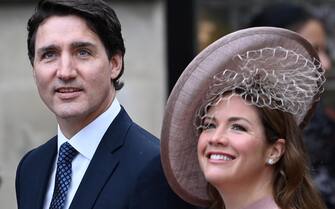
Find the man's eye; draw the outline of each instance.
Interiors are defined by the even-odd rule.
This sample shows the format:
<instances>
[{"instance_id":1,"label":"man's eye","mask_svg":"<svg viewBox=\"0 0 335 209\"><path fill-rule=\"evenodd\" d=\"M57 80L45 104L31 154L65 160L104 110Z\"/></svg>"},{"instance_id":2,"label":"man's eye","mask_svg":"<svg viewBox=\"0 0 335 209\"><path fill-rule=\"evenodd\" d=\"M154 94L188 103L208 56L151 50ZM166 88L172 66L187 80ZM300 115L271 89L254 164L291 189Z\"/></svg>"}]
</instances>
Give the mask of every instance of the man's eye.
<instances>
[{"instance_id":1,"label":"man's eye","mask_svg":"<svg viewBox=\"0 0 335 209\"><path fill-rule=\"evenodd\" d=\"M44 52L46 53L42 54L41 58L42 60L45 59L50 59L54 57L55 56L55 52L51 51L47 52Z\"/></svg>"},{"instance_id":2,"label":"man's eye","mask_svg":"<svg viewBox=\"0 0 335 209\"><path fill-rule=\"evenodd\" d=\"M245 127L239 124L232 124L232 128L233 130L246 132L247 130Z\"/></svg>"},{"instance_id":3,"label":"man's eye","mask_svg":"<svg viewBox=\"0 0 335 209\"><path fill-rule=\"evenodd\" d=\"M91 55L90 51L89 51L85 49L82 49L78 51L78 55L81 57L85 57Z\"/></svg>"}]
</instances>

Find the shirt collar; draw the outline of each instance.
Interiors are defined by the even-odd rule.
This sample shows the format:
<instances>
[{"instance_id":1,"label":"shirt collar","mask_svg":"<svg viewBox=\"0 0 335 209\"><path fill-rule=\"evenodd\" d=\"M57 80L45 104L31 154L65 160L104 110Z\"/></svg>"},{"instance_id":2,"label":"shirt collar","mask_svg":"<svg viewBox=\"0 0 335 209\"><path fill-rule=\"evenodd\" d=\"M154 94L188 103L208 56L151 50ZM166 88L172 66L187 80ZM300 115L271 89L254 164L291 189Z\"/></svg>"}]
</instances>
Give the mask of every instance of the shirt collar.
<instances>
[{"instance_id":1,"label":"shirt collar","mask_svg":"<svg viewBox=\"0 0 335 209\"><path fill-rule=\"evenodd\" d=\"M60 146L67 141L82 155L89 160L91 160L101 140L108 128L115 118L120 111L121 107L117 99L115 97L110 107L103 113L72 137L72 138L68 139L64 136L58 124L58 151Z\"/></svg>"}]
</instances>

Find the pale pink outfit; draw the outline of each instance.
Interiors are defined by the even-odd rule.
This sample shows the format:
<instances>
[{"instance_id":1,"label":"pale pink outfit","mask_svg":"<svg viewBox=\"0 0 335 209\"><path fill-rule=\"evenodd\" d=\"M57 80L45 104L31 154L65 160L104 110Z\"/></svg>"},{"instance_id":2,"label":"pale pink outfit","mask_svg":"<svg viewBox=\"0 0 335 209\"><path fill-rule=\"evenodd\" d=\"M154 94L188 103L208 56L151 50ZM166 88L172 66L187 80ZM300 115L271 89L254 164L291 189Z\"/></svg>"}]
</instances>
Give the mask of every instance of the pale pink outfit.
<instances>
[{"instance_id":1,"label":"pale pink outfit","mask_svg":"<svg viewBox=\"0 0 335 209\"><path fill-rule=\"evenodd\" d=\"M280 209L279 207L274 200L273 197L269 196L264 198L263 198L255 202L248 206L243 208L244 209Z\"/></svg>"}]
</instances>

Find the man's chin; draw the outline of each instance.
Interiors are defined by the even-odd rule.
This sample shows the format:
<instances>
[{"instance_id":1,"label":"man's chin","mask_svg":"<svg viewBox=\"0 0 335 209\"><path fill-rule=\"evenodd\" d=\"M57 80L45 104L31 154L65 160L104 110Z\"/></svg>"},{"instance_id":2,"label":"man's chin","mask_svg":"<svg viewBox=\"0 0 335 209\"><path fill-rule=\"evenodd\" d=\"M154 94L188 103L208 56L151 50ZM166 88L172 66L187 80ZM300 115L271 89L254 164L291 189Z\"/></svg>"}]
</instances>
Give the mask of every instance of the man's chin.
<instances>
[{"instance_id":1,"label":"man's chin","mask_svg":"<svg viewBox=\"0 0 335 209\"><path fill-rule=\"evenodd\" d=\"M65 120L69 120L82 117L83 113L83 112L76 110L67 109L63 109L61 110L57 110L53 111L57 119Z\"/></svg>"}]
</instances>

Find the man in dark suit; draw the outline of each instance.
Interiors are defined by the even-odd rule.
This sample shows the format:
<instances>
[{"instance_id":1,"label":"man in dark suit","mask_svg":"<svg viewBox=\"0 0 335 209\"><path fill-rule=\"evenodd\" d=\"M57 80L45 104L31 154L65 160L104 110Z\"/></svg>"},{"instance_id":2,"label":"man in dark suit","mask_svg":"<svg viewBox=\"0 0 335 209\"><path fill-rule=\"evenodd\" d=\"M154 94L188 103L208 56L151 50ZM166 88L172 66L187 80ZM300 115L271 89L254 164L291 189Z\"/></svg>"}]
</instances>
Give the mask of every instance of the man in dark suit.
<instances>
[{"instance_id":1,"label":"man in dark suit","mask_svg":"<svg viewBox=\"0 0 335 209\"><path fill-rule=\"evenodd\" d=\"M37 87L41 98L50 110L55 114L58 124L58 134L47 142L26 154L21 161L17 169L16 184L17 203L19 209L68 209L171 209L185 209L193 207L177 197L171 190L167 183L162 171L160 160L158 139L147 132L132 121L115 97L116 91L123 87L119 80L123 72L123 59L125 51L120 24L116 15L110 5L100 0L42 0L38 5L35 12L28 22L28 53Z\"/></svg>"}]
</instances>

